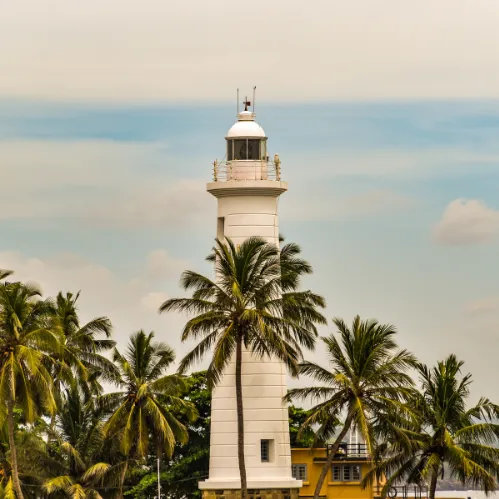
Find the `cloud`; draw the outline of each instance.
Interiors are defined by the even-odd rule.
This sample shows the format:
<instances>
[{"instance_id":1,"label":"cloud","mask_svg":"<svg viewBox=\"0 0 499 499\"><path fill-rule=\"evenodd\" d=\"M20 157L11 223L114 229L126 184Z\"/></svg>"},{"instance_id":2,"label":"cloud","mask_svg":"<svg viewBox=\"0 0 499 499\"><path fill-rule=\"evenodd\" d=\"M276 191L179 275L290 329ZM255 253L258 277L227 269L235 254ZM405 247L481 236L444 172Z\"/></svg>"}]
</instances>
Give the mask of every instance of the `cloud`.
<instances>
[{"instance_id":1,"label":"cloud","mask_svg":"<svg viewBox=\"0 0 499 499\"><path fill-rule=\"evenodd\" d=\"M141 304L148 309L157 312L161 304L169 298L167 294L163 292L151 292L141 298Z\"/></svg>"},{"instance_id":2,"label":"cloud","mask_svg":"<svg viewBox=\"0 0 499 499\"><path fill-rule=\"evenodd\" d=\"M475 316L479 316L488 314L499 313L499 294L494 296L490 296L477 300L467 303L465 307L466 312L470 314Z\"/></svg>"},{"instance_id":3,"label":"cloud","mask_svg":"<svg viewBox=\"0 0 499 499\"><path fill-rule=\"evenodd\" d=\"M257 84L265 99L299 100L499 97L499 70L495 48L499 40L496 25L499 7L493 0L440 0L436 10L431 0L399 3L393 0L318 0L308 7L301 2L254 0L250 10L241 2L191 0L170 3L159 0L124 0L118 3L90 0L76 4L72 2L25 0L5 3L0 21L3 45L9 47L8 53L3 54L0 94L8 96L46 97L60 99L150 100L188 100L229 99L237 86ZM257 36L246 36L246 27L251 27Z\"/></svg>"},{"instance_id":4,"label":"cloud","mask_svg":"<svg viewBox=\"0 0 499 499\"><path fill-rule=\"evenodd\" d=\"M436 242L447 245L460 245L486 243L493 241L499 234L499 211L493 209L489 207L483 202L479 200L475 200L457 199L448 204L443 214L441 219L433 228L433 237Z\"/></svg>"},{"instance_id":5,"label":"cloud","mask_svg":"<svg viewBox=\"0 0 499 499\"><path fill-rule=\"evenodd\" d=\"M16 279L38 283L45 296L54 296L60 291L81 292L79 307L82 320L87 321L94 317L104 315L109 317L113 323L115 333L112 336L123 345L128 339L129 334L139 329L156 330L158 339L166 339L176 349L180 344L180 331L183 318L174 314L159 315L157 311L160 304L169 297L167 291L157 291L157 281L148 277L148 273L141 268L137 270L136 278L125 280L104 266L72 253L63 253L44 258L27 257L16 252L0 252L0 267L14 270ZM177 278L173 279L173 268L176 264L177 275L188 262L166 258L172 279L163 281L161 286L173 293L177 293ZM151 261L155 260L162 250L157 250L150 253L144 261L144 267L148 267Z\"/></svg>"},{"instance_id":6,"label":"cloud","mask_svg":"<svg viewBox=\"0 0 499 499\"><path fill-rule=\"evenodd\" d=\"M306 204L301 204L295 203L288 205L284 205L282 212L282 216L287 219L298 220L302 221L307 220L333 220L355 216L367 216L375 214L391 212L408 208L414 203L413 199L399 194L390 190L370 190L363 193L336 199L332 197L330 192L316 192L315 195L307 200Z\"/></svg>"},{"instance_id":7,"label":"cloud","mask_svg":"<svg viewBox=\"0 0 499 499\"><path fill-rule=\"evenodd\" d=\"M73 218L91 226L128 228L159 227L178 227L187 226L199 219L205 219L216 206L204 190L204 180L173 177L169 163L175 160L166 154L167 146L162 142L117 142L109 140L53 141L18 140L14 141L0 141L0 154L2 158L2 176L9 179L9 188L3 190L0 199L0 220L36 218Z\"/></svg>"},{"instance_id":8,"label":"cloud","mask_svg":"<svg viewBox=\"0 0 499 499\"><path fill-rule=\"evenodd\" d=\"M165 249L158 249L149 253L147 260L147 275L154 279L161 279L173 277L177 278L179 274L179 268L187 268L188 262L182 261L171 257Z\"/></svg>"},{"instance_id":9,"label":"cloud","mask_svg":"<svg viewBox=\"0 0 499 499\"><path fill-rule=\"evenodd\" d=\"M96 226L127 228L139 228L144 227L161 228L172 227L179 228L194 223L198 223L200 219L207 220L212 208L214 217L215 205L207 194L203 181L188 179L162 185L160 181L138 183L135 189L124 189L117 192L109 199L91 207L83 216L86 223Z\"/></svg>"},{"instance_id":10,"label":"cloud","mask_svg":"<svg viewBox=\"0 0 499 499\"><path fill-rule=\"evenodd\" d=\"M447 172L452 173L458 168L467 172L472 167L482 166L495 168L499 161L499 151L494 143L487 147L487 151L476 152L472 147L466 148L459 146L453 147L433 145L427 148L415 148L411 145L400 148L379 148L375 145L367 148L358 148L353 144L344 145L336 144L327 150L327 154L319 154L307 151L303 154L299 153L288 159L285 154L280 155L283 162L282 172L286 180L294 180L304 182L312 182L315 178L321 181L328 180L341 176L362 176L378 178L382 175L406 180L410 177L430 177ZM306 177L303 172L303 163L307 163ZM288 178L291 173L294 179Z\"/></svg>"}]
</instances>

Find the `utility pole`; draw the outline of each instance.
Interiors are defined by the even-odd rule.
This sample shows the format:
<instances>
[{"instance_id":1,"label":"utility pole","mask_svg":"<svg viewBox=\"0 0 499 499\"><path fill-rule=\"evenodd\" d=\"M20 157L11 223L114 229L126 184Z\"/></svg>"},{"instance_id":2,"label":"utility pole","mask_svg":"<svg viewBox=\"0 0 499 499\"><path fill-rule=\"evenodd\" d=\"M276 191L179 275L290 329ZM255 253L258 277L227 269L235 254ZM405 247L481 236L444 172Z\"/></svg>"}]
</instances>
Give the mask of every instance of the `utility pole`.
<instances>
[{"instance_id":1,"label":"utility pole","mask_svg":"<svg viewBox=\"0 0 499 499\"><path fill-rule=\"evenodd\" d=\"M157 486L158 494L158 499L161 499L161 494L160 475L160 459L158 456L157 461L157 476L158 482Z\"/></svg>"}]
</instances>

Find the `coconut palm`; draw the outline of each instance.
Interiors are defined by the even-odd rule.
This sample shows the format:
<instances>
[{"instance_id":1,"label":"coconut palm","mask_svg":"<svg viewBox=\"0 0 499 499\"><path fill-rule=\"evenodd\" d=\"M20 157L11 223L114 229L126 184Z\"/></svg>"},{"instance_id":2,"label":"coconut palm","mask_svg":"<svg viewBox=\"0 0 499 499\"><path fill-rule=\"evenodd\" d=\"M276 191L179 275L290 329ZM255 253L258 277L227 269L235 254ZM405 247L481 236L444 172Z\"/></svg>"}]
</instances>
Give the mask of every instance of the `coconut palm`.
<instances>
[{"instance_id":1,"label":"coconut palm","mask_svg":"<svg viewBox=\"0 0 499 499\"><path fill-rule=\"evenodd\" d=\"M331 447L315 488L314 499L318 498L325 478L344 438L351 428L359 429L365 440L368 454L372 454L375 443L374 437L378 419L383 415L395 411L400 412L402 404L413 394L412 381L407 372L416 362L414 356L405 350L399 350L394 338L396 331L393 326L380 324L374 320L363 321L357 315L350 328L339 318L332 319L339 332L339 339L333 334L322 339L326 347L330 366L330 370L312 362L305 362L300 365L300 374L309 375L322 385L313 387L293 389L288 392L286 400L309 398L319 402L312 410L304 426L319 424L318 437L326 441L334 436L340 419L342 428Z\"/></svg>"},{"instance_id":2,"label":"coconut palm","mask_svg":"<svg viewBox=\"0 0 499 499\"><path fill-rule=\"evenodd\" d=\"M407 425L400 427L398 438L394 439L384 448L385 457L371 474L388 474L389 478L384 488L383 493L391 486L403 480L409 483L425 484L429 482L429 498L434 499L439 477L443 476L445 466L451 476L466 484L482 489L487 493L496 489L499 472L499 425L495 422L499 414L499 406L482 397L475 406L468 408L466 404L472 379L470 374L461 375L462 361L458 361L454 355L450 355L446 360L439 362L431 369L422 364L418 365L421 387L421 393L411 402L414 412L420 415L420 423L418 429Z\"/></svg>"},{"instance_id":3,"label":"coconut palm","mask_svg":"<svg viewBox=\"0 0 499 499\"><path fill-rule=\"evenodd\" d=\"M0 269L0 281L3 280L13 274L13 271L10 270Z\"/></svg>"},{"instance_id":4,"label":"coconut palm","mask_svg":"<svg viewBox=\"0 0 499 499\"><path fill-rule=\"evenodd\" d=\"M307 261L300 257L301 253L301 247L295 243L289 243L283 244L285 240L284 236L279 235L279 243L282 245L279 251L279 257L280 271L279 280L281 294L278 297L279 302L278 306L282 307L282 312L285 317L303 321L304 327L316 332L316 324L327 324L326 318L320 313L319 309L325 308L325 301L323 297L308 290L299 290L302 276L312 274L313 268ZM216 263L216 257L214 248L206 260L212 263Z\"/></svg>"},{"instance_id":5,"label":"coconut palm","mask_svg":"<svg viewBox=\"0 0 499 499\"><path fill-rule=\"evenodd\" d=\"M128 458L142 459L146 457L151 443L155 445L159 457L164 452L170 458L176 442L185 443L188 437L187 429L175 416L178 410L184 411L191 420L196 418L196 411L194 406L180 397L186 387L181 375L165 375L165 371L171 366L175 357L173 350L166 344L153 342L154 332L147 334L141 330L132 335L124 356L115 348L113 357L121 375L117 383L124 391L105 394L99 397L97 405L101 409L111 413L103 429L105 436L119 439L121 452ZM123 497L123 486L127 470L126 464L120 479L120 496Z\"/></svg>"},{"instance_id":6,"label":"coconut palm","mask_svg":"<svg viewBox=\"0 0 499 499\"><path fill-rule=\"evenodd\" d=\"M57 336L49 327L49 317L53 310L52 302L40 300L41 292L35 285L16 283L0 285L0 399L5 402L0 405L0 426L7 418L9 445L13 487L18 499L24 499L19 477L15 438L14 409L17 407L23 411L24 420L28 423L33 422L40 411L49 414L54 411L55 405L52 388L52 379L46 366L50 355L58 351L60 347Z\"/></svg>"},{"instance_id":7,"label":"coconut palm","mask_svg":"<svg viewBox=\"0 0 499 499\"><path fill-rule=\"evenodd\" d=\"M44 476L43 489L49 495L62 495L71 499L100 499L102 490L116 484L124 463L119 463L112 465L103 460L106 443L103 434L103 422L93 410L86 397L76 382L61 394L61 406L58 414L52 442L57 445L47 444L30 451L26 457L27 461L33 462L33 466L38 468L38 476Z\"/></svg>"},{"instance_id":8,"label":"coconut palm","mask_svg":"<svg viewBox=\"0 0 499 499\"><path fill-rule=\"evenodd\" d=\"M237 247L230 239L225 242L217 241L210 260L215 261L216 282L198 273L186 271L182 274L181 285L186 290L192 290L192 297L166 300L160 308L160 312L171 311L183 311L196 315L186 323L182 333L182 340L202 340L180 363L180 370L184 371L213 349L211 361L207 371L207 379L211 388L219 382L228 364L235 354L235 368L239 471L243 498L247 497L247 483L244 453L244 427L241 372L243 347L258 357L275 357L285 363L293 375L298 374L297 366L302 357L301 346L313 348L317 334L315 323L325 320L313 305L314 300L323 307L323 299L319 297L309 299L304 306L291 299L284 305L281 280L281 264L278 248L259 238L249 238Z\"/></svg>"},{"instance_id":9,"label":"coconut palm","mask_svg":"<svg viewBox=\"0 0 499 499\"><path fill-rule=\"evenodd\" d=\"M115 341L109 339L112 328L110 320L106 317L97 317L84 325L80 325L77 307L77 303L80 293L75 294L69 293L64 294L60 292L56 298L56 305L53 317L53 328L59 334L62 347L61 351L55 358L52 371L54 382L55 394L59 395L64 387L68 388L75 380L79 382L81 388L89 393L102 394L102 388L99 382L101 378L109 381L118 375L116 366L100 353L115 347ZM98 334L104 334L106 339L97 339ZM91 374L98 372L98 377Z\"/></svg>"}]
</instances>

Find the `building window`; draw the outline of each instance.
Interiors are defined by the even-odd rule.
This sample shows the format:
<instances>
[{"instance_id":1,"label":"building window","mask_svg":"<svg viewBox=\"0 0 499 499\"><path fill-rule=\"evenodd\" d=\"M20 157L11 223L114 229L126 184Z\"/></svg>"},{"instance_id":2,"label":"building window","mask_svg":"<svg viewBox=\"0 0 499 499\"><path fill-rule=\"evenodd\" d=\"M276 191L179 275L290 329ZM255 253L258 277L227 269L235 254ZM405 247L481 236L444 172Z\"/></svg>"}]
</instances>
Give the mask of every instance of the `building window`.
<instances>
[{"instance_id":1,"label":"building window","mask_svg":"<svg viewBox=\"0 0 499 499\"><path fill-rule=\"evenodd\" d=\"M308 474L307 465L305 464L293 464L292 467L292 477L298 480L307 481L308 479Z\"/></svg>"},{"instance_id":2,"label":"building window","mask_svg":"<svg viewBox=\"0 0 499 499\"><path fill-rule=\"evenodd\" d=\"M361 472L360 465L354 465L350 468L352 468L352 480L355 481L360 481L361 479Z\"/></svg>"},{"instance_id":3,"label":"building window","mask_svg":"<svg viewBox=\"0 0 499 499\"><path fill-rule=\"evenodd\" d=\"M351 467L349 466L343 466L342 469L343 475L342 479L344 480L342 481L351 481L352 479Z\"/></svg>"},{"instance_id":4,"label":"building window","mask_svg":"<svg viewBox=\"0 0 499 499\"><path fill-rule=\"evenodd\" d=\"M339 466L333 466L333 481L341 481L341 467Z\"/></svg>"},{"instance_id":5,"label":"building window","mask_svg":"<svg viewBox=\"0 0 499 499\"><path fill-rule=\"evenodd\" d=\"M261 462L270 462L270 440L265 439L261 439Z\"/></svg>"},{"instance_id":6,"label":"building window","mask_svg":"<svg viewBox=\"0 0 499 499\"><path fill-rule=\"evenodd\" d=\"M361 480L361 469L360 465L334 465L332 469L333 481L341 481L348 482L352 481L357 482Z\"/></svg>"}]
</instances>

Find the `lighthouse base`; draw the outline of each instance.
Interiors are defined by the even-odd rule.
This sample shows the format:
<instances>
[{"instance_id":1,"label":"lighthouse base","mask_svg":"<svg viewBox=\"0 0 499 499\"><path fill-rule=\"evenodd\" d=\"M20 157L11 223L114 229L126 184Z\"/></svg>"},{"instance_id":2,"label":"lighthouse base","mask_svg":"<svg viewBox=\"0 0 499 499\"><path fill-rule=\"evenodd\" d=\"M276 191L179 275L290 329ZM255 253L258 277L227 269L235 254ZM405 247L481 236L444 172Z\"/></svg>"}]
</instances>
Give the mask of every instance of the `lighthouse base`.
<instances>
[{"instance_id":1,"label":"lighthouse base","mask_svg":"<svg viewBox=\"0 0 499 499\"><path fill-rule=\"evenodd\" d=\"M299 488L288 488L284 489L278 488L279 489L274 488L272 489L248 489L248 499L298 499L299 495ZM208 490L204 489L202 493L202 499L242 499L241 490L232 489Z\"/></svg>"}]
</instances>

